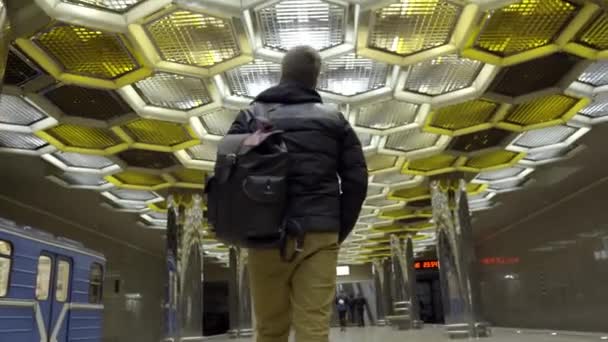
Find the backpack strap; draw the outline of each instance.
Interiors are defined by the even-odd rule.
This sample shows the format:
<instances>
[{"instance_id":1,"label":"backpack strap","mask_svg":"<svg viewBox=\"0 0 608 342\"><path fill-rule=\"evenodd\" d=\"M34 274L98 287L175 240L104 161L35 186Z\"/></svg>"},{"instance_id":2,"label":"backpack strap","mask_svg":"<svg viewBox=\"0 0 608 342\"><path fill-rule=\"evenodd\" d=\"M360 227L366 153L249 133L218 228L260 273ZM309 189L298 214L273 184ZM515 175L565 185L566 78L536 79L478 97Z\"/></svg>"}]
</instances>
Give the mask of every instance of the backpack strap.
<instances>
[{"instance_id":1,"label":"backpack strap","mask_svg":"<svg viewBox=\"0 0 608 342\"><path fill-rule=\"evenodd\" d=\"M271 130L272 126L269 114L277 109L283 105L274 103L275 104L260 102L254 102L251 107L250 113L251 115L250 129L252 132L258 130ZM255 126L252 125L255 124Z\"/></svg>"}]
</instances>

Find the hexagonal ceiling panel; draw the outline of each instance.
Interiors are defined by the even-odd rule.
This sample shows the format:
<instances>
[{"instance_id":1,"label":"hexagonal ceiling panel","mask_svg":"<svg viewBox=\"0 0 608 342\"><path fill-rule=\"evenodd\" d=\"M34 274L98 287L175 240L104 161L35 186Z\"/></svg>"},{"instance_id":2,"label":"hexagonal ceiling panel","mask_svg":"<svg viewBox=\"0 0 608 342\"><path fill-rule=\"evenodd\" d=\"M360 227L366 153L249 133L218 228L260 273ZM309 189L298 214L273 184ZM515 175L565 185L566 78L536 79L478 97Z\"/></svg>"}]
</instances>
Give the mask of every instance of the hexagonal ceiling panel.
<instances>
[{"instance_id":1,"label":"hexagonal ceiling panel","mask_svg":"<svg viewBox=\"0 0 608 342\"><path fill-rule=\"evenodd\" d=\"M355 234L344 247L340 260L359 263L387 256L390 235L434 229L428 218L431 207L428 178L459 174L467 178L471 211L492 209L495 194L522 189L535 177L534 168L569 158L585 147L576 144L593 125L608 120L608 9L594 0L518 0L512 1L400 0L287 0L257 1L242 11L230 12L217 1L205 2L204 8L185 1L101 0L53 0L58 6L44 9L52 20L37 31L16 38L8 50L6 77L0 100L0 152L42 156L51 166L48 178L61 186L103 192L103 204L116 210L136 213L143 224L160 229L166 222L166 203L163 197L168 188L200 192L214 167L218 143L242 108L246 107L262 90L281 82L280 57L293 45L308 44L320 50L323 60L318 89L324 100L338 107L355 129L363 145L370 175L370 187ZM420 235L425 244L433 244L433 236ZM227 253L224 246L213 251L219 255ZM78 10L97 15L86 18Z\"/></svg>"}]
</instances>

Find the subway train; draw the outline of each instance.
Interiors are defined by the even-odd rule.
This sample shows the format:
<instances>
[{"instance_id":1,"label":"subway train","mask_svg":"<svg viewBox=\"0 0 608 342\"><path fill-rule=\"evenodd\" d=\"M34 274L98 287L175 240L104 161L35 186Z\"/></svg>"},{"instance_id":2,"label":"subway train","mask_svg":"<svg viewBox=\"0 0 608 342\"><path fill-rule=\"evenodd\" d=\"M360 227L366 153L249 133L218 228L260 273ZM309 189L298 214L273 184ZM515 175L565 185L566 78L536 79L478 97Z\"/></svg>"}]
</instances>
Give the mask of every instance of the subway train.
<instances>
[{"instance_id":1,"label":"subway train","mask_svg":"<svg viewBox=\"0 0 608 342\"><path fill-rule=\"evenodd\" d=\"M19 226L10 221L0 219L0 342L39 342L43 341L58 342L78 341L97 342L102 341L102 318L103 312L102 293L105 259L102 254L84 247L81 243L52 235L29 227Z\"/></svg>"}]
</instances>

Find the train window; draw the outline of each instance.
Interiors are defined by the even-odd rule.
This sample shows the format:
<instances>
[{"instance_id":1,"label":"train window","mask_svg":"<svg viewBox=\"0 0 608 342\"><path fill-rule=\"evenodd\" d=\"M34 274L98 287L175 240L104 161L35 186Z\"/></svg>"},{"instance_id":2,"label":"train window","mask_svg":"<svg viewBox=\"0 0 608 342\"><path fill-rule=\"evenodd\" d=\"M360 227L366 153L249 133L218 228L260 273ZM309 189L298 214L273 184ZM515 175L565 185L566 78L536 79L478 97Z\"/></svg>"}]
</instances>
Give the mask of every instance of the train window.
<instances>
[{"instance_id":1,"label":"train window","mask_svg":"<svg viewBox=\"0 0 608 342\"><path fill-rule=\"evenodd\" d=\"M89 303L101 303L102 299L103 270L102 266L97 263L93 263L91 266L89 284Z\"/></svg>"},{"instance_id":2,"label":"train window","mask_svg":"<svg viewBox=\"0 0 608 342\"><path fill-rule=\"evenodd\" d=\"M11 265L12 247L9 242L0 240L0 297L6 296L8 292L10 271Z\"/></svg>"},{"instance_id":3,"label":"train window","mask_svg":"<svg viewBox=\"0 0 608 342\"><path fill-rule=\"evenodd\" d=\"M36 287L36 299L42 301L47 300L49 296L49 292L51 275L51 266L52 262L50 256L41 255L38 260L37 274Z\"/></svg>"},{"instance_id":4,"label":"train window","mask_svg":"<svg viewBox=\"0 0 608 342\"><path fill-rule=\"evenodd\" d=\"M70 263L65 260L59 260L57 267L56 292L56 300L59 302L65 302L68 298L69 289L70 269Z\"/></svg>"}]
</instances>

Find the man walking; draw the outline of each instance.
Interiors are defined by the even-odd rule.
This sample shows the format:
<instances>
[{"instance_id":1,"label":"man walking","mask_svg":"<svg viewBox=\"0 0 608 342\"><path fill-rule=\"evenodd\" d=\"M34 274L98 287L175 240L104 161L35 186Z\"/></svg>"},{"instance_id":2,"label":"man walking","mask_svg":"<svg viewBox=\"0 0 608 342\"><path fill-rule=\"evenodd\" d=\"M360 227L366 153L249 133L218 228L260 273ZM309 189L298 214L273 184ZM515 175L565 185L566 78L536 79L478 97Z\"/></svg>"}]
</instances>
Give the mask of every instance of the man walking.
<instances>
[{"instance_id":1,"label":"man walking","mask_svg":"<svg viewBox=\"0 0 608 342\"><path fill-rule=\"evenodd\" d=\"M365 325L365 315L367 304L367 302L365 298L362 293L359 293L355 299L354 300L354 305L356 309L357 313L358 321L358 326L360 327L364 327Z\"/></svg>"},{"instance_id":2,"label":"man walking","mask_svg":"<svg viewBox=\"0 0 608 342\"><path fill-rule=\"evenodd\" d=\"M278 251L273 249L253 249L249 251L250 278L257 332L257 342L287 342L292 325L298 342L328 342L330 318L335 297L336 271L339 245L353 229L366 195L368 177L366 165L360 142L347 120L335 108L323 104L320 95L315 91L321 68L321 59L319 53L310 47L297 47L289 50L282 62L282 75L280 84L261 93L254 102L260 104L274 128L283 131L283 138L289 151L290 167L288 174L288 200L286 212L287 221L301 228L305 233L302 249L293 261L285 262ZM240 112L228 134L248 133L256 130L253 107ZM295 250L291 242L288 249Z\"/></svg>"},{"instance_id":3,"label":"man walking","mask_svg":"<svg viewBox=\"0 0 608 342\"><path fill-rule=\"evenodd\" d=\"M342 293L340 293L336 298L336 310L338 314L339 318L340 331L345 332L347 327L347 312L350 304L350 299Z\"/></svg>"}]
</instances>

